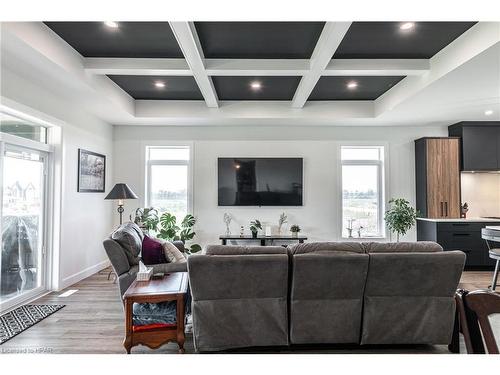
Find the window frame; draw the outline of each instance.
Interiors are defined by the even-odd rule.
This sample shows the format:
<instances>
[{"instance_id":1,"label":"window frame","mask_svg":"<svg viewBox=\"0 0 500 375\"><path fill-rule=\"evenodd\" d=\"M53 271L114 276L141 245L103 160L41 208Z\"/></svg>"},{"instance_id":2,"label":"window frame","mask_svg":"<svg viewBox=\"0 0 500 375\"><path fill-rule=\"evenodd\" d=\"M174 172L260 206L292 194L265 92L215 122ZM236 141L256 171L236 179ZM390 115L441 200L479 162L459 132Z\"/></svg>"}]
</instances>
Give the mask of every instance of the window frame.
<instances>
[{"instance_id":1,"label":"window frame","mask_svg":"<svg viewBox=\"0 0 500 375\"><path fill-rule=\"evenodd\" d=\"M387 201L388 191L388 144L385 142L350 142L338 144L338 175L339 205L339 238L342 240L362 240L366 239L377 240L382 240L387 239L387 231L384 218ZM344 236L343 229L344 225L343 196L343 178L342 167L345 165L360 166L377 166L377 189L378 211L379 235L375 236L365 236L350 238ZM380 156L379 160L354 160L350 159L346 160L342 160L342 148L380 148Z\"/></svg>"},{"instance_id":2,"label":"window frame","mask_svg":"<svg viewBox=\"0 0 500 375\"><path fill-rule=\"evenodd\" d=\"M152 207L151 202L151 188L152 166L162 165L183 166L187 166L187 214L193 214L193 185L193 142L170 142L167 144L163 143L165 142L157 143L150 142L144 146L145 168L145 197L144 199L145 207ZM152 160L149 159L149 150L152 148L188 148L189 160L166 160L162 159L160 160L156 159Z\"/></svg>"}]
</instances>

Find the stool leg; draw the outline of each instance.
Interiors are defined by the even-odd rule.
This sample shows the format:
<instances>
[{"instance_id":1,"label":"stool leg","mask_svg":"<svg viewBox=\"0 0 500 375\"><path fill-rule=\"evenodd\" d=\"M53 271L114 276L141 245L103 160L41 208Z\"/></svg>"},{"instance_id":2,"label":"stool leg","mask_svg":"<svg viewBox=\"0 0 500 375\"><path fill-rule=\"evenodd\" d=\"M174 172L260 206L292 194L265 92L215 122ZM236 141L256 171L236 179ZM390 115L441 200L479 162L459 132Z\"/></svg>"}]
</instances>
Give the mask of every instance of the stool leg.
<instances>
[{"instance_id":1,"label":"stool leg","mask_svg":"<svg viewBox=\"0 0 500 375\"><path fill-rule=\"evenodd\" d=\"M493 276L492 284L491 286L491 290L495 291L498 277L500 263L500 259L497 259L495 269Z\"/></svg>"}]
</instances>

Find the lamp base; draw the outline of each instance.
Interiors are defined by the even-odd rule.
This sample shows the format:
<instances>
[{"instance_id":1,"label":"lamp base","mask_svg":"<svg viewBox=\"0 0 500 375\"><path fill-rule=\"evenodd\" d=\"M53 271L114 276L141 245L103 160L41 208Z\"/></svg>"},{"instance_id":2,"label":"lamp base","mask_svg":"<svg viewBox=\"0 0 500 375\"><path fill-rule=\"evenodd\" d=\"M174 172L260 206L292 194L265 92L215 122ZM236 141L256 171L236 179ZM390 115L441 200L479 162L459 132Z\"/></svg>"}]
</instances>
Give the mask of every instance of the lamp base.
<instances>
[{"instance_id":1,"label":"lamp base","mask_svg":"<svg viewBox=\"0 0 500 375\"><path fill-rule=\"evenodd\" d=\"M120 225L122 225L122 219L124 210L123 205L123 204L119 205L118 204L118 208L117 210L119 214L120 218Z\"/></svg>"}]
</instances>

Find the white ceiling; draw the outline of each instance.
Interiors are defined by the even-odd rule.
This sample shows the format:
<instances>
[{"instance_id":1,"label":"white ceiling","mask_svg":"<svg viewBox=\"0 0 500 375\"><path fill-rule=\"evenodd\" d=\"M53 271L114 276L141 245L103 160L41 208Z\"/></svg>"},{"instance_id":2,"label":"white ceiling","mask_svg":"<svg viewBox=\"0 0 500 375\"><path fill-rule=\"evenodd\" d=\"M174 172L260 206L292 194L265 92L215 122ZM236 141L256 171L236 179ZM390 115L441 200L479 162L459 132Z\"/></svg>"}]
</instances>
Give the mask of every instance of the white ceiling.
<instances>
[{"instance_id":1,"label":"white ceiling","mask_svg":"<svg viewBox=\"0 0 500 375\"><path fill-rule=\"evenodd\" d=\"M117 125L225 125L353 125L370 126L445 125L464 120L500 120L500 23L479 23L429 60L429 68L408 77L375 101L306 102L300 97L291 102L214 102L213 98L204 102L148 100L134 100L101 73L87 69L89 61L80 55L41 22L24 23L3 23L1 45L3 73L9 71L47 89L59 96L76 103L90 113L109 123ZM304 74L305 80L303 92L310 90L310 84L329 66L328 54L320 54L316 64L312 60ZM206 76L203 58L196 60L190 69L204 81ZM2 84L2 95L8 96L9 80ZM185 33L189 31L188 23L179 23L178 29ZM345 28L333 25L329 28L332 33L339 30L345 33ZM488 108L495 112L490 117L483 114ZM206 81L205 91L211 90ZM329 40L337 41L331 34ZM189 35L182 36L189 41Z\"/></svg>"}]
</instances>

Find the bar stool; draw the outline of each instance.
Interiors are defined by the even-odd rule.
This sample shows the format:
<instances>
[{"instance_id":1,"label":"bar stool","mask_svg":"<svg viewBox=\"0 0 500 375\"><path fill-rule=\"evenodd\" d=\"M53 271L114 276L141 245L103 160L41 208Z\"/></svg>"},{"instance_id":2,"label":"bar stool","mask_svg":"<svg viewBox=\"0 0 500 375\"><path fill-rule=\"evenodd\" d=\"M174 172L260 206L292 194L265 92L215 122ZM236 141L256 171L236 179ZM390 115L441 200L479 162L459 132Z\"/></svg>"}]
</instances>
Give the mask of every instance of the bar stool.
<instances>
[{"instance_id":1,"label":"bar stool","mask_svg":"<svg viewBox=\"0 0 500 375\"><path fill-rule=\"evenodd\" d=\"M492 248L494 249L489 249L489 257L492 259L496 260L496 264L491 287L490 286L491 290L495 291L497 283L500 265L500 248Z\"/></svg>"}]
</instances>

